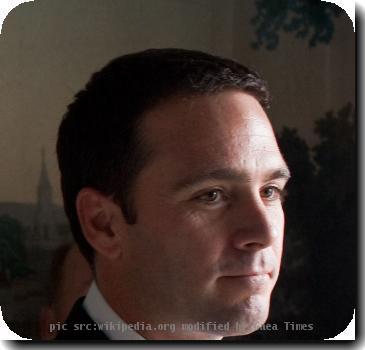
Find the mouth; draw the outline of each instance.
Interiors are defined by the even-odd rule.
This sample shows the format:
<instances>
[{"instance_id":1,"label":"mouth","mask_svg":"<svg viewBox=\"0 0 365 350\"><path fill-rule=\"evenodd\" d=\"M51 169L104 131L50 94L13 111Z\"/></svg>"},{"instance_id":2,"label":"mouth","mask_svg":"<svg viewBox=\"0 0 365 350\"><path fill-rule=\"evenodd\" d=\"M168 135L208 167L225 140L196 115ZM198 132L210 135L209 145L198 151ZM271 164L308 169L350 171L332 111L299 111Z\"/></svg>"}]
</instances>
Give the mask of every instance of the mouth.
<instances>
[{"instance_id":1,"label":"mouth","mask_svg":"<svg viewBox=\"0 0 365 350\"><path fill-rule=\"evenodd\" d=\"M262 272L258 273L251 273L242 275L224 276L223 277L224 280L229 283L254 292L258 292L266 289L270 285L271 279L271 273L267 272Z\"/></svg>"},{"instance_id":2,"label":"mouth","mask_svg":"<svg viewBox=\"0 0 365 350\"><path fill-rule=\"evenodd\" d=\"M254 274L240 275L228 276L224 276L226 277L234 279L246 280L251 281L264 281L270 279L270 273L256 273Z\"/></svg>"},{"instance_id":3,"label":"mouth","mask_svg":"<svg viewBox=\"0 0 365 350\"><path fill-rule=\"evenodd\" d=\"M227 277L237 278L250 277L267 277L271 278L273 273L273 271L265 270L261 270L263 271L250 271L243 273L239 274L235 274L224 276Z\"/></svg>"}]
</instances>

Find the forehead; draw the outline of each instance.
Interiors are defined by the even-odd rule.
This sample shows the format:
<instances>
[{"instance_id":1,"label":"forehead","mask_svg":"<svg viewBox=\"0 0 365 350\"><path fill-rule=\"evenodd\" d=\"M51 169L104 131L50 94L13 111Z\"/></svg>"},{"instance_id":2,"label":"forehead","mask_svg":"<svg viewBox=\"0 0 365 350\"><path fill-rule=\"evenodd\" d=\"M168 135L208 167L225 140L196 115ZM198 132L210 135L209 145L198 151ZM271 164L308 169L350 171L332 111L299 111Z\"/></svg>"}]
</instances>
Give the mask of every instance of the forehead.
<instances>
[{"instance_id":1,"label":"forehead","mask_svg":"<svg viewBox=\"0 0 365 350\"><path fill-rule=\"evenodd\" d=\"M238 152L252 153L263 152L267 154L278 152L278 148L272 128L264 110L255 98L245 93L236 91L226 91L215 95L188 97L176 97L161 104L146 114L141 126L143 137L155 157L172 156L178 156L181 160L192 161L198 157L203 162L210 153L222 159L231 157Z\"/></svg>"}]
</instances>

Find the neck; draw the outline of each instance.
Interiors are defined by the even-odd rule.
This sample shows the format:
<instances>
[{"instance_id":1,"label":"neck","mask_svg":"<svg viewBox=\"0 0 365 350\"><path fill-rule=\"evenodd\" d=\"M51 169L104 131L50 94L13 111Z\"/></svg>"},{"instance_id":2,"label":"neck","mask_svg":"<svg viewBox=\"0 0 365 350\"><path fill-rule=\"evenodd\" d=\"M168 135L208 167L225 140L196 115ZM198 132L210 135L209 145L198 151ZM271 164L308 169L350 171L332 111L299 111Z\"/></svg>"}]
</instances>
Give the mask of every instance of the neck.
<instances>
[{"instance_id":1,"label":"neck","mask_svg":"<svg viewBox=\"0 0 365 350\"><path fill-rule=\"evenodd\" d=\"M172 315L165 316L158 311L146 309L135 294L128 293L118 282L121 278L113 278L106 272L98 273L96 272L95 277L98 288L108 304L114 311L125 323L133 325L133 329L145 339L158 340L221 340L223 336L219 334L204 332L199 331L199 323L190 321L183 323Z\"/></svg>"}]
</instances>

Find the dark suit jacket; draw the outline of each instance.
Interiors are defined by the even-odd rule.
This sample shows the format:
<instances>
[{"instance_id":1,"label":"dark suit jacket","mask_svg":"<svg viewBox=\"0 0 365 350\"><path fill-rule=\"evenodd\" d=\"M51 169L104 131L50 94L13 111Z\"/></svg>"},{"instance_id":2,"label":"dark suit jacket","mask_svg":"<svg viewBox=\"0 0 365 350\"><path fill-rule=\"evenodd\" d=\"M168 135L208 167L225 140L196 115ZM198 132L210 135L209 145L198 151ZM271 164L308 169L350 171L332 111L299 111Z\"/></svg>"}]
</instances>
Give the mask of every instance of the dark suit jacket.
<instances>
[{"instance_id":1,"label":"dark suit jacket","mask_svg":"<svg viewBox=\"0 0 365 350\"><path fill-rule=\"evenodd\" d=\"M93 321L84 308L83 304L85 297L82 297L75 303L67 319L63 324L63 329L59 331L57 336L55 340L96 340L109 340L105 333L98 329L97 324Z\"/></svg>"}]
</instances>

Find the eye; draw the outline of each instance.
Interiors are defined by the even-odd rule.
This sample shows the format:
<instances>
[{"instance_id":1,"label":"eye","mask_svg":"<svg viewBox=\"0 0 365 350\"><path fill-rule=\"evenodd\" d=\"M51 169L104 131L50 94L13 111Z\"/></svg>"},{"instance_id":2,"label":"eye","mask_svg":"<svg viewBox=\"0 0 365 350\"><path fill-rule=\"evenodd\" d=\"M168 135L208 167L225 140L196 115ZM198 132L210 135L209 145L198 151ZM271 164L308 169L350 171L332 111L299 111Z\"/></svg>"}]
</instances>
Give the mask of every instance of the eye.
<instances>
[{"instance_id":1,"label":"eye","mask_svg":"<svg viewBox=\"0 0 365 350\"><path fill-rule=\"evenodd\" d=\"M222 191L218 189L216 189L204 193L204 194L198 196L196 199L205 204L209 204L207 205L218 203L224 200L224 196Z\"/></svg>"},{"instance_id":2,"label":"eye","mask_svg":"<svg viewBox=\"0 0 365 350\"><path fill-rule=\"evenodd\" d=\"M277 199L282 200L283 198L283 190L276 186L271 185L266 187L261 191L261 196L265 199L270 201L279 200Z\"/></svg>"}]
</instances>

